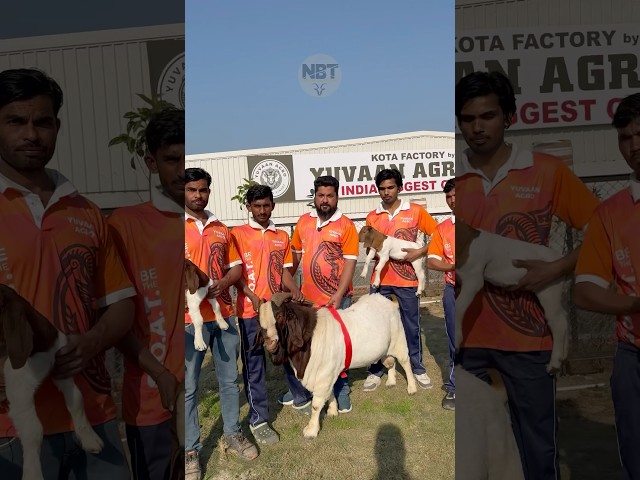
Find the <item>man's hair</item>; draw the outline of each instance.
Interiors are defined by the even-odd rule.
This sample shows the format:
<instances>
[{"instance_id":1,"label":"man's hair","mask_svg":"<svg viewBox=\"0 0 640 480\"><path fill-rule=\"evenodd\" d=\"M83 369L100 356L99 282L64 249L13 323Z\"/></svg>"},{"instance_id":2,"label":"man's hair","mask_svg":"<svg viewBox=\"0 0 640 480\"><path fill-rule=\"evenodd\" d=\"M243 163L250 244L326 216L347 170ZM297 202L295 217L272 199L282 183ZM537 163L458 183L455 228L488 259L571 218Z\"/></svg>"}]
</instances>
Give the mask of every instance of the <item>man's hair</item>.
<instances>
[{"instance_id":1,"label":"man's hair","mask_svg":"<svg viewBox=\"0 0 640 480\"><path fill-rule=\"evenodd\" d=\"M339 181L335 177L331 176L318 176L314 182L314 193L317 193L319 187L334 187L336 194L338 194L339 190Z\"/></svg>"},{"instance_id":2,"label":"man's hair","mask_svg":"<svg viewBox=\"0 0 640 480\"><path fill-rule=\"evenodd\" d=\"M201 168L186 168L185 171L185 184L188 183L205 179L207 183L207 187L210 187L212 180L210 174Z\"/></svg>"},{"instance_id":3,"label":"man's hair","mask_svg":"<svg viewBox=\"0 0 640 480\"><path fill-rule=\"evenodd\" d=\"M17 101L29 100L40 95L48 96L51 100L53 104L54 113L57 117L63 102L63 94L61 89L57 82L40 70L34 69L11 69L0 72L0 108Z\"/></svg>"},{"instance_id":4,"label":"man's hair","mask_svg":"<svg viewBox=\"0 0 640 480\"><path fill-rule=\"evenodd\" d=\"M246 197L246 203L249 204L256 200L261 200L267 198L271 201L273 205L274 201L272 190L269 186L257 184L252 186L247 190Z\"/></svg>"},{"instance_id":5,"label":"man's hair","mask_svg":"<svg viewBox=\"0 0 640 480\"><path fill-rule=\"evenodd\" d=\"M455 178L450 178L445 184L443 188L443 191L445 194L450 192L451 190L455 189Z\"/></svg>"},{"instance_id":6,"label":"man's hair","mask_svg":"<svg viewBox=\"0 0 640 480\"><path fill-rule=\"evenodd\" d=\"M640 93L635 93L624 98L617 107L613 117L612 124L615 128L619 129L627 127L630 123L636 119L640 119Z\"/></svg>"},{"instance_id":7,"label":"man's hair","mask_svg":"<svg viewBox=\"0 0 640 480\"><path fill-rule=\"evenodd\" d=\"M147 148L153 155L163 145L185 144L185 114L184 110L173 107L167 107L153 116L150 120L145 130L145 137Z\"/></svg>"},{"instance_id":8,"label":"man's hair","mask_svg":"<svg viewBox=\"0 0 640 480\"><path fill-rule=\"evenodd\" d=\"M398 188L400 188L403 186L403 182L401 173L396 169L383 169L376 175L375 180L376 187L379 188L382 182L388 180L394 180Z\"/></svg>"},{"instance_id":9,"label":"man's hair","mask_svg":"<svg viewBox=\"0 0 640 480\"><path fill-rule=\"evenodd\" d=\"M470 74L462 78L455 87L455 116L460 123L460 114L466 102L476 97L485 96L492 94L496 94L508 125L511 125L511 120L516 112L516 105L514 89L508 77L498 71L488 72L481 72L477 71Z\"/></svg>"}]
</instances>

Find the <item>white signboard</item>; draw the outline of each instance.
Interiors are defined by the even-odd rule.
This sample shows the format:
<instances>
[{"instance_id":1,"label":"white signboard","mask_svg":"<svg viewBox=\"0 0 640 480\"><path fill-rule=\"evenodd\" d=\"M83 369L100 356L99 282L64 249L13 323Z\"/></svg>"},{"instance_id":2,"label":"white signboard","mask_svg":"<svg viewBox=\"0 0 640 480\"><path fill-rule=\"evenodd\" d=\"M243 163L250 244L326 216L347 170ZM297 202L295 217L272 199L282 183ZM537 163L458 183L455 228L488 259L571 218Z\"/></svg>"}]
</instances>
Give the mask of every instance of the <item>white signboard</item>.
<instances>
[{"instance_id":1,"label":"white signboard","mask_svg":"<svg viewBox=\"0 0 640 480\"><path fill-rule=\"evenodd\" d=\"M456 81L474 71L501 71L510 77L515 89L517 106L516 117L512 129L525 129L609 124L620 99L640 90L640 66L638 60L640 49L640 29L637 24L614 24L606 25L551 27L522 27L515 29L500 29L456 32Z\"/></svg>"},{"instance_id":2,"label":"white signboard","mask_svg":"<svg viewBox=\"0 0 640 480\"><path fill-rule=\"evenodd\" d=\"M313 181L320 176L330 175L338 178L340 185L339 197L343 198L373 196L377 196L378 192L375 183L375 176L381 169L394 168L400 171L403 177L403 193L441 192L445 182L455 176L455 149L441 149L436 148L426 150L383 152L378 153L366 152L331 154L293 154L295 200L307 200L313 189Z\"/></svg>"}]
</instances>

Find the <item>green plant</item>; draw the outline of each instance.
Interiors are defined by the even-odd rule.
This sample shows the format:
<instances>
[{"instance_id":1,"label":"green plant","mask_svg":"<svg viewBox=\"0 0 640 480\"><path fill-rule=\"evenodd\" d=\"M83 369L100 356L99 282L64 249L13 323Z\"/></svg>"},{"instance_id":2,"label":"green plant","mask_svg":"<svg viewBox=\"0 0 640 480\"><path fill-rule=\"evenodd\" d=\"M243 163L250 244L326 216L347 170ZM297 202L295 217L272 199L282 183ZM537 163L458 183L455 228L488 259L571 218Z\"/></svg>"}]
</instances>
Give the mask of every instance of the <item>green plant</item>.
<instances>
[{"instance_id":1,"label":"green plant","mask_svg":"<svg viewBox=\"0 0 640 480\"><path fill-rule=\"evenodd\" d=\"M146 127L152 116L166 108L172 106L170 103L154 95L150 98L142 94L137 94L147 105L126 113L122 116L128 120L126 129L126 133L123 133L111 139L109 143L109 147L120 144L124 144L131 155L131 167L136 170L136 158L143 159L146 150L145 131Z\"/></svg>"}]
</instances>

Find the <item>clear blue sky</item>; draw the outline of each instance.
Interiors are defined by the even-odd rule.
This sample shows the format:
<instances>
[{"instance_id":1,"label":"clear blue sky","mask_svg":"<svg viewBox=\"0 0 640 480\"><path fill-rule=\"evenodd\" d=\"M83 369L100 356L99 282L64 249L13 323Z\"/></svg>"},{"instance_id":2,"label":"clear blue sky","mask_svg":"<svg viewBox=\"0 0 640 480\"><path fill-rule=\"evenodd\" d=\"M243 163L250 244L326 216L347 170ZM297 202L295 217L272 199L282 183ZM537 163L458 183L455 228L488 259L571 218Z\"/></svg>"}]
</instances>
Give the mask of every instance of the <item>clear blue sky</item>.
<instances>
[{"instance_id":1,"label":"clear blue sky","mask_svg":"<svg viewBox=\"0 0 640 480\"><path fill-rule=\"evenodd\" d=\"M422 130L453 131L454 49L454 1L405 0L398 2L375 0L328 0L321 2L294 0L272 0L222 1L186 0L186 84L187 154L194 154L337 140ZM342 79L339 89L329 97L314 98L304 92L298 82L298 68L307 57L318 53L329 54L340 64Z\"/></svg>"}]
</instances>

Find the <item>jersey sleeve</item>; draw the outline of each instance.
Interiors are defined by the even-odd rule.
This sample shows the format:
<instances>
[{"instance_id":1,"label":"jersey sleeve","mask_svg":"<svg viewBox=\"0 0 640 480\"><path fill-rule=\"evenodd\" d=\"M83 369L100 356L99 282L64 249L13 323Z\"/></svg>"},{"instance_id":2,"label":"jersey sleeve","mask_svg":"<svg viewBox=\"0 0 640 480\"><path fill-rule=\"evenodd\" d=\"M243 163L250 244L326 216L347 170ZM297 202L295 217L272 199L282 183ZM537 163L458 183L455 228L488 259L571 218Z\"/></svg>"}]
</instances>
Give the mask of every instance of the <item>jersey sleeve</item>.
<instances>
[{"instance_id":1,"label":"jersey sleeve","mask_svg":"<svg viewBox=\"0 0 640 480\"><path fill-rule=\"evenodd\" d=\"M427 258L434 258L439 260L443 260L444 256L444 245L441 230L438 226L431 237L430 242L428 247Z\"/></svg>"},{"instance_id":2,"label":"jersey sleeve","mask_svg":"<svg viewBox=\"0 0 640 480\"><path fill-rule=\"evenodd\" d=\"M285 268L292 267L293 265L293 257L292 253L291 244L287 235L284 236L285 240L284 258L284 262L283 267Z\"/></svg>"},{"instance_id":3,"label":"jersey sleeve","mask_svg":"<svg viewBox=\"0 0 640 480\"><path fill-rule=\"evenodd\" d=\"M300 225L300 220L296 225L291 241L291 248L293 252L298 253L302 253L302 243L299 231Z\"/></svg>"},{"instance_id":4,"label":"jersey sleeve","mask_svg":"<svg viewBox=\"0 0 640 480\"><path fill-rule=\"evenodd\" d=\"M423 208L419 206L418 229L423 232L427 235L432 235L436 228L438 224L432 216Z\"/></svg>"},{"instance_id":5,"label":"jersey sleeve","mask_svg":"<svg viewBox=\"0 0 640 480\"><path fill-rule=\"evenodd\" d=\"M613 279L613 262L609 238L603 220L600 208L592 218L587 229L584 240L581 246L578 260L575 271L576 277L575 283L584 282L590 282L595 284L604 288L608 288Z\"/></svg>"},{"instance_id":6,"label":"jersey sleeve","mask_svg":"<svg viewBox=\"0 0 640 480\"><path fill-rule=\"evenodd\" d=\"M242 240L241 235L238 230L234 228L235 229L231 229L230 236L230 244L232 244L238 254L238 256L240 263L244 263L241 254L242 250L241 246L242 244ZM232 248L229 246L228 251Z\"/></svg>"},{"instance_id":7,"label":"jersey sleeve","mask_svg":"<svg viewBox=\"0 0 640 480\"><path fill-rule=\"evenodd\" d=\"M347 223L343 236L342 243L343 257L346 259L357 260L358 255L359 251L359 244L358 235L357 231L353 222L349 220Z\"/></svg>"},{"instance_id":8,"label":"jersey sleeve","mask_svg":"<svg viewBox=\"0 0 640 480\"><path fill-rule=\"evenodd\" d=\"M226 268L230 269L234 266L242 264L242 260L237 247L235 241L232 237L231 233L227 232L227 241L226 252L225 256Z\"/></svg>"},{"instance_id":9,"label":"jersey sleeve","mask_svg":"<svg viewBox=\"0 0 640 480\"><path fill-rule=\"evenodd\" d=\"M584 229L591 219L599 203L598 199L580 179L563 163L559 161L554 178L554 192L552 209L554 214L573 228Z\"/></svg>"}]
</instances>

